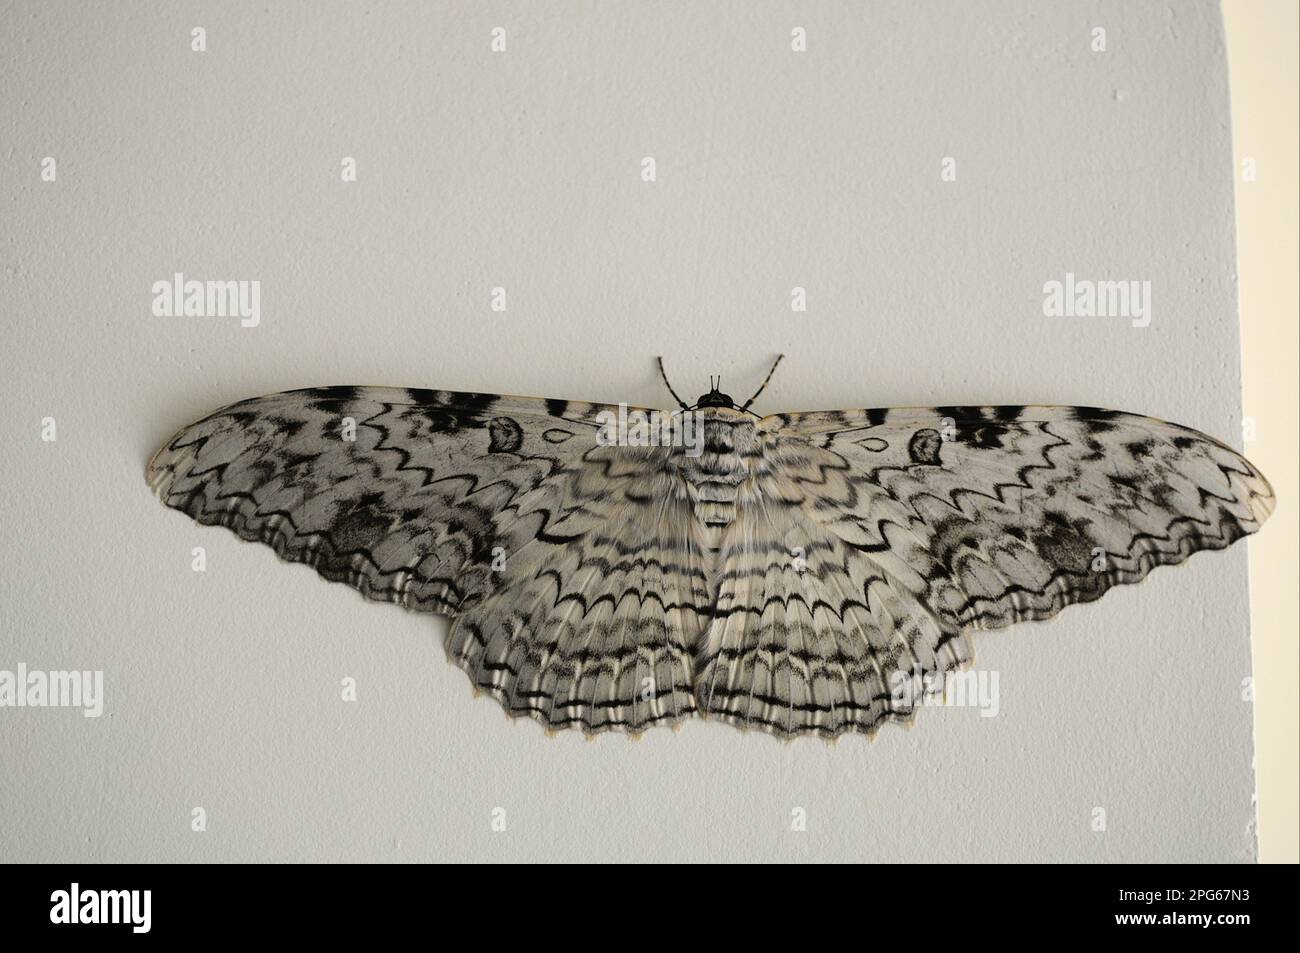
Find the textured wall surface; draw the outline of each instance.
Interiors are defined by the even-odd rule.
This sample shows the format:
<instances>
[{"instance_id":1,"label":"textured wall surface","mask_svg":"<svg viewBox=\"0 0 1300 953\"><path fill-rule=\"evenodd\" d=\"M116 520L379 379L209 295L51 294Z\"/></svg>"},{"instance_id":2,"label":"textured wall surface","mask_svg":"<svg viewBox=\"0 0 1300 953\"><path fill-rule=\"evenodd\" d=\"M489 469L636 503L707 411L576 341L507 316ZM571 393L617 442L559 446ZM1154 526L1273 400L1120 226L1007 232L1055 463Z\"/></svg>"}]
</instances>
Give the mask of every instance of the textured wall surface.
<instances>
[{"instance_id":1,"label":"textured wall surface","mask_svg":"<svg viewBox=\"0 0 1300 953\"><path fill-rule=\"evenodd\" d=\"M0 708L0 856L23 860L434 859L1252 860L1254 853L1246 547L1204 554L1055 619L976 637L977 668L999 676L998 716L967 708L922 711L912 730L886 727L875 740L781 742L711 722L592 742L510 722L443 658L444 621L379 605L158 505L142 480L148 454L180 425L243 396L322 383L398 384L640 403L663 402L651 357L663 352L682 392L699 393L713 372L737 395L756 383L777 350L789 355L758 410L938 403L1081 403L1168 417L1239 444L1239 386L1228 99L1220 12L1214 3L905 2L868 4L373 5L160 4L151 10L61 2L5 5L0 123L3 499L1 668L103 670L105 712ZM1044 317L1043 284L1066 275L1152 282L1152 320ZM152 283L174 275L261 282L261 321L154 316ZM806 288L807 311L791 311L792 288ZM191 571L194 546L206 548L207 572ZM341 679L356 679L357 701L341 700ZM507 311L491 309L492 288L506 288ZM807 51L791 50L793 28L806 29ZM492 52L493 27L505 28L506 51Z\"/></svg>"}]
</instances>

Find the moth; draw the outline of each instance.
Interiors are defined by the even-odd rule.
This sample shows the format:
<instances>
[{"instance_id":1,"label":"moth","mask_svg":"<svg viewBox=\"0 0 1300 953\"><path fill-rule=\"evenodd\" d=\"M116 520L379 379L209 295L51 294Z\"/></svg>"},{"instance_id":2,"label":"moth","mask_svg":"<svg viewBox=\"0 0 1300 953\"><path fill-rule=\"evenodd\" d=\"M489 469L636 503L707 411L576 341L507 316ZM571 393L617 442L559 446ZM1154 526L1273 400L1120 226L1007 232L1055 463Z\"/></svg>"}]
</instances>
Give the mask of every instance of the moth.
<instances>
[{"instance_id":1,"label":"moth","mask_svg":"<svg viewBox=\"0 0 1300 953\"><path fill-rule=\"evenodd\" d=\"M1201 550L1220 550L1259 528L1274 506L1274 492L1258 470L1227 445L1194 430L1147 417L1084 406L975 406L817 411L759 416L749 409L781 362L779 357L754 396L739 405L715 383L691 406L680 399L658 366L678 410L659 413L660 437L698 427L697 439L632 439L631 424L650 419L650 411L606 404L419 389L347 386L289 391L235 403L179 431L148 463L147 480L162 502L204 524L222 525L375 600L451 617L446 646L449 658L512 716L529 716L554 729L639 731L700 715L786 737L864 732L913 717L921 699L905 689L917 677L951 672L971 661L970 632L1048 618Z\"/></svg>"}]
</instances>

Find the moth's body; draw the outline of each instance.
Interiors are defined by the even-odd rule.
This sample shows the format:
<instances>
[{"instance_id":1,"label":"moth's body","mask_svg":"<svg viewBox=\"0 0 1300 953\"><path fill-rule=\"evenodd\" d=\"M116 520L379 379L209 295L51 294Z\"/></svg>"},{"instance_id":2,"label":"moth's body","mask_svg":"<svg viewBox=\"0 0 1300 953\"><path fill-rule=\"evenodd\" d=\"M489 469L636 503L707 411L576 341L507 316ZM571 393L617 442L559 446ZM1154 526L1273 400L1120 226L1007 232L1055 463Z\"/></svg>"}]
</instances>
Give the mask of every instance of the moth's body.
<instances>
[{"instance_id":1,"label":"moth's body","mask_svg":"<svg viewBox=\"0 0 1300 953\"><path fill-rule=\"evenodd\" d=\"M694 515L700 527L702 544L714 552L720 547L725 530L734 522L738 510L754 493L754 478L764 472L764 445L753 416L732 409L719 407L687 412L700 414L703 433L702 449L698 455L692 455L687 447L673 447L667 464L671 472L682 481Z\"/></svg>"},{"instance_id":2,"label":"moth's body","mask_svg":"<svg viewBox=\"0 0 1300 953\"><path fill-rule=\"evenodd\" d=\"M609 405L399 388L336 387L283 393L236 404L184 429L151 460L147 477L163 501L205 523L221 524L374 599L451 616L449 656L510 713L591 732L674 723L697 712L785 737L874 731L884 720L909 720L918 702L903 690L917 675L947 672L970 660L968 632L1046 617L1203 549L1221 549L1258 528L1274 505L1265 479L1235 451L1193 430L1135 415L1077 407L944 407L810 412L757 417L714 388L688 408L703 419L703 447L607 445L597 419L620 410Z\"/></svg>"}]
</instances>

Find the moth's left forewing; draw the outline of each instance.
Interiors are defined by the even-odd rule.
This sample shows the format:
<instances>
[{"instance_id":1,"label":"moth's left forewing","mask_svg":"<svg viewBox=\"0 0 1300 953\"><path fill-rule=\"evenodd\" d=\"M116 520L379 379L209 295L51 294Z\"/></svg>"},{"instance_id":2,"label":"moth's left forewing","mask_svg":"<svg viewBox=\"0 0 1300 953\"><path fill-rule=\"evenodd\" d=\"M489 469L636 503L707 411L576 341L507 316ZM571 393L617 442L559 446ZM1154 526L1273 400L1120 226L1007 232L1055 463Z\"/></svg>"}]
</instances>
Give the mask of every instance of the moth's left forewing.
<instances>
[{"instance_id":1,"label":"moth's left forewing","mask_svg":"<svg viewBox=\"0 0 1300 953\"><path fill-rule=\"evenodd\" d=\"M528 505L543 515L527 517L540 527L556 507L547 503L561 497L564 489L556 474L595 445L599 406L484 394L401 388L346 386L290 391L237 402L181 429L150 461L146 479L163 502L205 524L224 525L245 539L270 544L285 560L309 563L328 579L346 582L370 597L428 611L453 613L477 591L494 584L489 562L497 542Z\"/></svg>"}]
</instances>

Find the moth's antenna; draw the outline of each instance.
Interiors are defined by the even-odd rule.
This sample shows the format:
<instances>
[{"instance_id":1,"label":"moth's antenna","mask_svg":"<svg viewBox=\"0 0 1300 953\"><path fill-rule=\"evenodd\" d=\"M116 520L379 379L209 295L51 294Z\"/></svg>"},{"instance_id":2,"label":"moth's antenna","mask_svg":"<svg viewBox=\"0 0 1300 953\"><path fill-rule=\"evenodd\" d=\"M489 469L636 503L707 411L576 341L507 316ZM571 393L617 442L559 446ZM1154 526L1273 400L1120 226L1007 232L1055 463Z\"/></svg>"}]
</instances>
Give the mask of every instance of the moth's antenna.
<instances>
[{"instance_id":1,"label":"moth's antenna","mask_svg":"<svg viewBox=\"0 0 1300 953\"><path fill-rule=\"evenodd\" d=\"M783 359L784 355L780 353L760 386L753 396L742 405L740 409L745 412L763 391L770 381L777 367Z\"/></svg>"},{"instance_id":2,"label":"moth's antenna","mask_svg":"<svg viewBox=\"0 0 1300 953\"><path fill-rule=\"evenodd\" d=\"M659 356L657 361L662 380L672 396L677 402L680 408L684 410L689 409L688 405L679 397L672 387L668 380L664 367L662 356Z\"/></svg>"}]
</instances>

